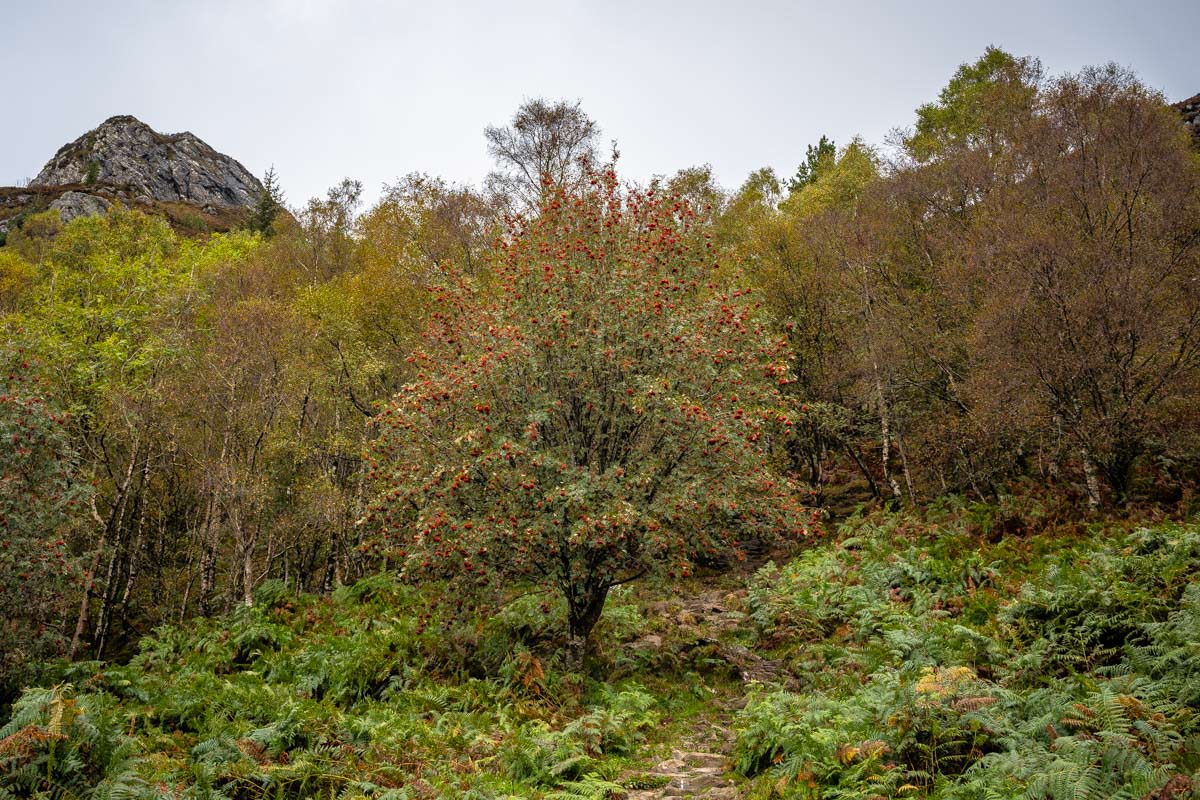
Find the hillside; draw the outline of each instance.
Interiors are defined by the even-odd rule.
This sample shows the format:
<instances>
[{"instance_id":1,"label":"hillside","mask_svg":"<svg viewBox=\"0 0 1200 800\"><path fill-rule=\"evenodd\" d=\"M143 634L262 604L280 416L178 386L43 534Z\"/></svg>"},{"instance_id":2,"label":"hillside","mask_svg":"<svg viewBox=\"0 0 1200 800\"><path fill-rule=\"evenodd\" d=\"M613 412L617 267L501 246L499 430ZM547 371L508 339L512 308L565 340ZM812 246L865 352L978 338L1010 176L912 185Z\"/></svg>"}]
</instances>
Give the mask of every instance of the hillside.
<instances>
[{"instance_id":1,"label":"hillside","mask_svg":"<svg viewBox=\"0 0 1200 800\"><path fill-rule=\"evenodd\" d=\"M1200 752L1200 531L1195 525L1097 525L1086 531L1059 528L993 543L997 509L947 508L928 517L882 515L846 522L829 541L790 561L623 592L607 606L587 676L579 679L564 671L555 634L562 624L563 605L531 594L500 603L480 622L446 615L454 601L433 585L417 592L379 574L323 598L296 594L277 581L258 588L255 606L227 617L159 629L127 666L92 662L48 667L40 688L27 691L0 732L0 791L18 797L57 787L66 796L258 798L656 798L1122 797L1170 800L1192 796Z\"/></svg>"}]
</instances>

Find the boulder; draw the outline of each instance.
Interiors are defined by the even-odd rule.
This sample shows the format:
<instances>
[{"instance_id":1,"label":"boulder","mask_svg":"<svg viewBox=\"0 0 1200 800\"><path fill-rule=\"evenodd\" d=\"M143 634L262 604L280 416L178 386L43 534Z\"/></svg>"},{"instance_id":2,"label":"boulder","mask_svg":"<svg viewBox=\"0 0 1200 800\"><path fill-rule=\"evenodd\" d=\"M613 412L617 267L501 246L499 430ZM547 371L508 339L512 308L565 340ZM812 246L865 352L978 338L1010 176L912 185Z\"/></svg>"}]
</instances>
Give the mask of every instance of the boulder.
<instances>
[{"instance_id":1,"label":"boulder","mask_svg":"<svg viewBox=\"0 0 1200 800\"><path fill-rule=\"evenodd\" d=\"M112 204L101 196L75 191L67 191L50 203L49 208L58 210L61 218L64 223L79 217L106 213Z\"/></svg>"}]
</instances>

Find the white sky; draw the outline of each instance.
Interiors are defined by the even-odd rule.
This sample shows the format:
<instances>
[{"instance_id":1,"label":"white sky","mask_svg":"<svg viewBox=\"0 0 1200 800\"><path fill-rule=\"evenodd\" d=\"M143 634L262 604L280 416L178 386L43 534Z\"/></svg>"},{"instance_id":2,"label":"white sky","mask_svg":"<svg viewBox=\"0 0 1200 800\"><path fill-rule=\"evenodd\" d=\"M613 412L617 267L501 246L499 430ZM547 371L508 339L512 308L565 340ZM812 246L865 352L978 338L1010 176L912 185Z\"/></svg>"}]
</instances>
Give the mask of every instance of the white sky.
<instances>
[{"instance_id":1,"label":"white sky","mask_svg":"<svg viewBox=\"0 0 1200 800\"><path fill-rule=\"evenodd\" d=\"M161 132L191 131L260 175L274 163L290 203L296 205L348 176L363 180L369 198L398 177L414 170L477 184L490 168L481 130L488 124L504 124L526 97L577 99L621 150L622 175L640 179L710 162L720 182L731 189L761 165L788 175L823 132L841 144L857 133L878 144L892 127L910 125L917 105L934 98L959 63L976 59L989 44L1041 59L1050 74L1111 60L1130 67L1174 102L1200 92L1200 2L1185 0L1055 2L978 0L690 2L398 2L335 0L86 0L0 0L0 71L7 88L0 119L0 184L13 184L36 174L57 148L115 114L134 114Z\"/></svg>"}]
</instances>

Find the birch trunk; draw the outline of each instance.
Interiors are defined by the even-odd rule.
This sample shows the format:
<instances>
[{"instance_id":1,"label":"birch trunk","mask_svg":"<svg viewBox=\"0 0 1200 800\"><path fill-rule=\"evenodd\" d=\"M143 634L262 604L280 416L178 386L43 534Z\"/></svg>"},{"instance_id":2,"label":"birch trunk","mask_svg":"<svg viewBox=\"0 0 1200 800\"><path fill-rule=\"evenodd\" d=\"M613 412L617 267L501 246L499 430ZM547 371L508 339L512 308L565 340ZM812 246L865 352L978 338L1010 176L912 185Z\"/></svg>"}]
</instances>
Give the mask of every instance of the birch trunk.
<instances>
[{"instance_id":1,"label":"birch trunk","mask_svg":"<svg viewBox=\"0 0 1200 800\"><path fill-rule=\"evenodd\" d=\"M1094 510L1099 508L1102 503L1102 497L1098 469L1089 449L1085 446L1080 449L1082 460L1089 506Z\"/></svg>"}]
</instances>

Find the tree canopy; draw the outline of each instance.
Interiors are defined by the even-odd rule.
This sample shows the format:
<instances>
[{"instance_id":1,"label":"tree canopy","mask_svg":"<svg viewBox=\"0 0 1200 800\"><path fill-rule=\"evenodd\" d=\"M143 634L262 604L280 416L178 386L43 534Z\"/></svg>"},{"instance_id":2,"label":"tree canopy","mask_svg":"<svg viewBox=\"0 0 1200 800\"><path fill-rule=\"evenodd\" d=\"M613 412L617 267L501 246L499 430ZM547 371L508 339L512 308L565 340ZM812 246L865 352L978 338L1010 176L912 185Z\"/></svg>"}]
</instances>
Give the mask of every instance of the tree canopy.
<instances>
[{"instance_id":1,"label":"tree canopy","mask_svg":"<svg viewBox=\"0 0 1200 800\"><path fill-rule=\"evenodd\" d=\"M717 283L720 262L708 236L694 227L695 213L684 200L621 189L613 172L596 173L583 193L557 189L535 219L512 230L491 265L499 290L488 296L451 272L435 291L432 329L412 358L418 373L379 417L372 469L380 494L369 519L385 533L387 545L407 569L488 583L528 581L557 590L566 600L570 638L581 643L598 619L609 589L650 573L687 574L693 559L735 549L748 538L798 537L809 520L801 506L799 488L775 467L772 449L800 415L787 409L779 389L790 381L784 347L748 290L726 290Z\"/></svg>"}]
</instances>

